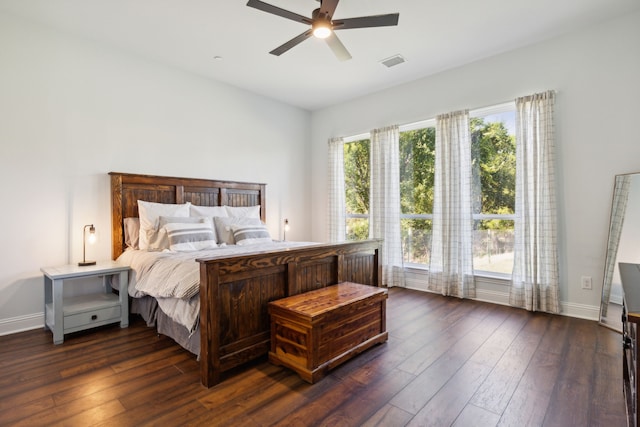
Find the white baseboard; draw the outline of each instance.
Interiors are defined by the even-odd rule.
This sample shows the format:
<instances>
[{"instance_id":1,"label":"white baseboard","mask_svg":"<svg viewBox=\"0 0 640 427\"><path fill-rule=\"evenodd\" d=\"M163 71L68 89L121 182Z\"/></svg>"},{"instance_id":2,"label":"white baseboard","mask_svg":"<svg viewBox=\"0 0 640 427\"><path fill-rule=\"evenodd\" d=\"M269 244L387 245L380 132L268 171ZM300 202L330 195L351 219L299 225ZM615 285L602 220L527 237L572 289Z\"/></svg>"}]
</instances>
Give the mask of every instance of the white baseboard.
<instances>
[{"instance_id":1,"label":"white baseboard","mask_svg":"<svg viewBox=\"0 0 640 427\"><path fill-rule=\"evenodd\" d=\"M483 278L476 281L476 296L474 300L502 305L509 305L509 293L508 282L500 283L500 280ZM560 302L561 310L560 315L590 320L598 321L601 307L574 303ZM420 272L406 275L405 283L407 288L416 290L427 291L425 278L420 278ZM488 289L483 286L492 287L496 289Z\"/></svg>"},{"instance_id":2,"label":"white baseboard","mask_svg":"<svg viewBox=\"0 0 640 427\"><path fill-rule=\"evenodd\" d=\"M4 319L0 319L0 336L12 334L44 327L44 313L34 313L34 314ZM599 320L600 307L581 304L561 302L561 315L597 321ZM509 296L508 291L504 292L477 287L475 300L502 305L509 305ZM406 287L413 290L427 291L425 281L419 280L406 280Z\"/></svg>"},{"instance_id":3,"label":"white baseboard","mask_svg":"<svg viewBox=\"0 0 640 427\"><path fill-rule=\"evenodd\" d=\"M562 302L561 300L560 305L560 315L590 320L599 321L600 307L581 304ZM509 293L478 289L477 287L475 300L498 304L505 305L509 305Z\"/></svg>"},{"instance_id":4,"label":"white baseboard","mask_svg":"<svg viewBox=\"0 0 640 427\"><path fill-rule=\"evenodd\" d=\"M582 304L570 303L565 302L561 302L561 315L589 320L600 321L600 306L594 306Z\"/></svg>"},{"instance_id":5,"label":"white baseboard","mask_svg":"<svg viewBox=\"0 0 640 427\"><path fill-rule=\"evenodd\" d=\"M0 336L12 334L35 329L44 328L44 313L34 313L34 314L4 319L0 319Z\"/></svg>"}]
</instances>

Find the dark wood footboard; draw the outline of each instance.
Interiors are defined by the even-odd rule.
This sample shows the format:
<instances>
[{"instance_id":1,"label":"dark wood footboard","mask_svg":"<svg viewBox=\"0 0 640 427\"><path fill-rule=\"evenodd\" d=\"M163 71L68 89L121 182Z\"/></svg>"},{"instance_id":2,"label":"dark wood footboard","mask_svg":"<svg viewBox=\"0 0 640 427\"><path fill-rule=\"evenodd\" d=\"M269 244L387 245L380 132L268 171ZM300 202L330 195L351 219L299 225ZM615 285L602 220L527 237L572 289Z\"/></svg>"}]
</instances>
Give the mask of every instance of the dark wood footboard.
<instances>
[{"instance_id":1,"label":"dark wood footboard","mask_svg":"<svg viewBox=\"0 0 640 427\"><path fill-rule=\"evenodd\" d=\"M270 346L270 325L267 307L270 301L347 281L375 286L379 286L379 260L381 243L377 240L316 245L248 255L197 260L200 264L200 316L201 348L200 359L202 384L208 388L219 382L221 373L268 353Z\"/></svg>"}]
</instances>

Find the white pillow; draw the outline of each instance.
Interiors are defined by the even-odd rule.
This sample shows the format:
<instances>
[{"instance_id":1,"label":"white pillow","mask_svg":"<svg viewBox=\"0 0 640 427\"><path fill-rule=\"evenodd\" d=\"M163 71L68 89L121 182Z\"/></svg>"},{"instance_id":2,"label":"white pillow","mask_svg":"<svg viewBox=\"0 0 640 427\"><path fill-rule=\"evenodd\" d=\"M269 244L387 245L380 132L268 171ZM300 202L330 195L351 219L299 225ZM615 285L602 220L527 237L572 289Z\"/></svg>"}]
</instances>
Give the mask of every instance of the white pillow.
<instances>
[{"instance_id":1,"label":"white pillow","mask_svg":"<svg viewBox=\"0 0 640 427\"><path fill-rule=\"evenodd\" d=\"M229 216L225 207L223 206L204 206L190 205L190 216L195 217L227 217Z\"/></svg>"},{"instance_id":2,"label":"white pillow","mask_svg":"<svg viewBox=\"0 0 640 427\"><path fill-rule=\"evenodd\" d=\"M225 206L229 217L237 217L256 218L260 219L260 204L255 206L243 207L237 207Z\"/></svg>"},{"instance_id":3,"label":"white pillow","mask_svg":"<svg viewBox=\"0 0 640 427\"><path fill-rule=\"evenodd\" d=\"M147 250L149 245L149 236L158 231L158 221L160 216L175 217L189 217L189 209L190 203L180 204L165 204L138 200L138 211L140 220L139 247L142 250Z\"/></svg>"},{"instance_id":4,"label":"white pillow","mask_svg":"<svg viewBox=\"0 0 640 427\"><path fill-rule=\"evenodd\" d=\"M161 251L166 249L170 249L170 244L165 226L170 223L188 223L193 224L202 223L206 223L208 227L213 228L213 222L212 218L206 217L173 217L159 216L157 230L148 233L148 244L147 251Z\"/></svg>"},{"instance_id":5,"label":"white pillow","mask_svg":"<svg viewBox=\"0 0 640 427\"><path fill-rule=\"evenodd\" d=\"M272 240L266 227L264 224L260 223L259 225L232 225L231 227L236 244L242 246L267 242L271 242Z\"/></svg>"},{"instance_id":6,"label":"white pillow","mask_svg":"<svg viewBox=\"0 0 640 427\"><path fill-rule=\"evenodd\" d=\"M128 217L123 219L123 223L125 243L128 248L135 249L139 249L139 239L140 223L139 218L132 217Z\"/></svg>"},{"instance_id":7,"label":"white pillow","mask_svg":"<svg viewBox=\"0 0 640 427\"><path fill-rule=\"evenodd\" d=\"M206 249L212 249L217 247L215 233L210 224L206 223L169 223L164 226L166 230L169 242L169 246L172 251L196 251Z\"/></svg>"},{"instance_id":8,"label":"white pillow","mask_svg":"<svg viewBox=\"0 0 640 427\"><path fill-rule=\"evenodd\" d=\"M235 244L235 239L233 235L233 231L231 227L234 225L240 226L241 225L249 225L256 226L262 224L260 219L254 218L232 217L214 217L214 221L217 238L219 244L225 243L229 245Z\"/></svg>"}]
</instances>

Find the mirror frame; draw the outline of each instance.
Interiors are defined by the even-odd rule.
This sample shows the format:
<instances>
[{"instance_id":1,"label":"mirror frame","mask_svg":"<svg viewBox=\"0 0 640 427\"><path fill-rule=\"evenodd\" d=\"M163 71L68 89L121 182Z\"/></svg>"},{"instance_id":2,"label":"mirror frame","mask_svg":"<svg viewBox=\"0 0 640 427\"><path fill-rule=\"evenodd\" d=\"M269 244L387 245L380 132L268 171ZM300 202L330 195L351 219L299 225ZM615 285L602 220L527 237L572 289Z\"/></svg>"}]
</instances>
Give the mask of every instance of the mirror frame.
<instances>
[{"instance_id":1,"label":"mirror frame","mask_svg":"<svg viewBox=\"0 0 640 427\"><path fill-rule=\"evenodd\" d=\"M625 214L632 178L640 173L629 173L625 174L620 174L615 176L613 193L610 216L609 229L606 252L605 261L599 318L599 323L604 326L622 333L622 319L616 319L615 322L610 321L606 321L610 299L612 282L616 266L616 262L624 221Z\"/></svg>"}]
</instances>

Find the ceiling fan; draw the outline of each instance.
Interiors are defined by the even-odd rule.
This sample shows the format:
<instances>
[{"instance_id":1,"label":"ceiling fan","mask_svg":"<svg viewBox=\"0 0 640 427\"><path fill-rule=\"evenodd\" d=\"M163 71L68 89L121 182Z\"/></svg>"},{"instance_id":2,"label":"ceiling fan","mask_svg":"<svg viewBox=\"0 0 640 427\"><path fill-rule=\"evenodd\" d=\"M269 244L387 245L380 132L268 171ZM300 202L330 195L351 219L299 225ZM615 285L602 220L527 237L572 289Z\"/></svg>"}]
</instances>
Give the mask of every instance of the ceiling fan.
<instances>
[{"instance_id":1,"label":"ceiling fan","mask_svg":"<svg viewBox=\"0 0 640 427\"><path fill-rule=\"evenodd\" d=\"M312 36L325 39L328 45L339 60L343 61L351 59L351 55L335 34L336 30L398 25L399 13L342 19L333 19L333 15L338 4L339 0L318 0L321 7L314 10L311 18L300 15L258 0L249 0L247 6L311 26L311 28L269 52L277 57Z\"/></svg>"}]
</instances>

